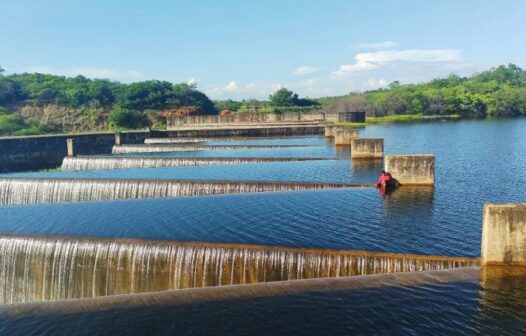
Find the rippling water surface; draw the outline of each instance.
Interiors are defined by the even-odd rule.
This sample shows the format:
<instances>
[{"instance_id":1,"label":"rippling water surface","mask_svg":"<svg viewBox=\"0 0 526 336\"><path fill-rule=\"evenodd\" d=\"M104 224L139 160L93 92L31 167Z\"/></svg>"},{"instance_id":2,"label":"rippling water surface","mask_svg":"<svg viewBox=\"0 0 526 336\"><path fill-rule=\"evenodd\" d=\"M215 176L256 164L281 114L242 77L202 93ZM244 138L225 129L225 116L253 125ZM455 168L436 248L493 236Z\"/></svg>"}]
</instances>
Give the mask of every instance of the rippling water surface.
<instances>
[{"instance_id":1,"label":"rippling water surface","mask_svg":"<svg viewBox=\"0 0 526 336\"><path fill-rule=\"evenodd\" d=\"M386 154L432 153L436 155L436 188L403 188L385 196L375 190L337 190L200 197L156 200L145 200L0 207L0 232L185 240L379 251L475 257L479 255L483 203L526 202L526 119L511 120L468 121L368 127L360 132L362 137L384 137ZM70 319L54 316L32 320L23 318L0 320L0 331L31 330L32 322L44 331L75 330L76 323L97 328L110 325L131 332L156 330L200 334L236 329L241 334L297 333L326 334L340 333L449 334L519 334L526 326L523 312L526 305L524 286L516 286L509 294L481 289L477 281L405 288L381 288L362 291L347 291L329 294L305 295L212 303L101 314L79 314ZM342 160L195 167L11 174L11 176L126 178L152 178L305 181L374 182L382 166L381 162L351 163L347 151L336 151L332 145L321 147L211 151L162 154L180 156L338 157ZM248 140L254 144L328 144L322 136L290 139Z\"/></svg>"}]
</instances>

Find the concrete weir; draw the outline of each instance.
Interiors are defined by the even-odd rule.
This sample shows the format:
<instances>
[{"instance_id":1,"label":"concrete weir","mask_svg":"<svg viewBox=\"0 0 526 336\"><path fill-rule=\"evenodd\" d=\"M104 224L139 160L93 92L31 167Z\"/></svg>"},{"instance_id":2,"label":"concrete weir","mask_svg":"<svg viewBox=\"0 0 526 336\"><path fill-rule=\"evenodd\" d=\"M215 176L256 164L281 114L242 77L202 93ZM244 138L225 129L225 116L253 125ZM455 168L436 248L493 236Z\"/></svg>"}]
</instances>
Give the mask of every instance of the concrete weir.
<instances>
[{"instance_id":1,"label":"concrete weir","mask_svg":"<svg viewBox=\"0 0 526 336\"><path fill-rule=\"evenodd\" d=\"M294 162L326 160L337 160L334 158L271 158L247 157L130 157L108 156L87 156L85 157L68 157L64 158L61 169L65 171L95 170L104 169L146 168L175 167L214 165L226 165L242 164L265 163Z\"/></svg>"},{"instance_id":2,"label":"concrete weir","mask_svg":"<svg viewBox=\"0 0 526 336\"><path fill-rule=\"evenodd\" d=\"M379 159L383 158L384 152L384 138L352 138L351 141L351 159Z\"/></svg>"},{"instance_id":3,"label":"concrete weir","mask_svg":"<svg viewBox=\"0 0 526 336\"><path fill-rule=\"evenodd\" d=\"M360 135L359 134L358 130L346 127L337 127L334 129L335 145L351 145L351 143L352 139L357 137Z\"/></svg>"},{"instance_id":4,"label":"concrete weir","mask_svg":"<svg viewBox=\"0 0 526 336\"><path fill-rule=\"evenodd\" d=\"M210 145L188 144L137 144L133 145L126 145L114 146L112 152L114 154L144 153L178 152L187 151L221 150L240 149L261 149L284 148L320 147L316 145Z\"/></svg>"},{"instance_id":5,"label":"concrete weir","mask_svg":"<svg viewBox=\"0 0 526 336\"><path fill-rule=\"evenodd\" d=\"M326 125L328 126L325 126L324 136L327 138L334 138L335 134L335 130L336 126Z\"/></svg>"},{"instance_id":6,"label":"concrete weir","mask_svg":"<svg viewBox=\"0 0 526 336\"><path fill-rule=\"evenodd\" d=\"M0 235L0 303L6 304L105 296L112 295L228 285L240 285L287 280L346 277L351 276L406 272L440 270L478 266L478 259L466 258L368 252L362 251L314 249L249 245L120 239L29 236L7 235Z\"/></svg>"},{"instance_id":7,"label":"concrete weir","mask_svg":"<svg viewBox=\"0 0 526 336\"><path fill-rule=\"evenodd\" d=\"M333 183L306 183L255 181L176 180L134 179L58 179L36 178L2 178L0 182L0 205L54 203L109 200L130 199L165 198L172 197L246 193L265 192L275 192L349 188L371 188L375 185L367 184Z\"/></svg>"},{"instance_id":8,"label":"concrete weir","mask_svg":"<svg viewBox=\"0 0 526 336\"><path fill-rule=\"evenodd\" d=\"M435 175L435 155L422 154L420 155L386 155L384 159L384 169L388 172L402 185L434 185Z\"/></svg>"},{"instance_id":9,"label":"concrete weir","mask_svg":"<svg viewBox=\"0 0 526 336\"><path fill-rule=\"evenodd\" d=\"M481 250L481 260L482 266L500 265L515 266L526 266L526 204L487 204L484 206L483 219L483 224Z\"/></svg>"}]
</instances>

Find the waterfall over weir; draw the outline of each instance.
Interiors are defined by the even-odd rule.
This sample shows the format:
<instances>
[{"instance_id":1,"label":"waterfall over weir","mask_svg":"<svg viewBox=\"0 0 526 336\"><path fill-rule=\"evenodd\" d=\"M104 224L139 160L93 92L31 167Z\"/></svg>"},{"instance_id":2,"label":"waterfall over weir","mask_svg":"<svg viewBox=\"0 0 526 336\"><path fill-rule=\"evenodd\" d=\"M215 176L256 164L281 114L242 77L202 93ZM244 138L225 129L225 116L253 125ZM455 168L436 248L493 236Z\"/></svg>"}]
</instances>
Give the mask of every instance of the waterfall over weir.
<instances>
[{"instance_id":1,"label":"waterfall over weir","mask_svg":"<svg viewBox=\"0 0 526 336\"><path fill-rule=\"evenodd\" d=\"M212 157L198 157L194 158L188 157L128 157L108 156L106 157L68 157L64 158L61 169L65 171L93 170L100 169L144 168L175 167L191 166L214 165L262 163L287 162L326 160L336 160L332 158L256 158L258 157L246 158L230 158L220 157L216 158Z\"/></svg>"},{"instance_id":2,"label":"waterfall over weir","mask_svg":"<svg viewBox=\"0 0 526 336\"><path fill-rule=\"evenodd\" d=\"M195 243L117 239L99 239L0 235L0 300L1 304L68 299L202 287L245 284L276 281L349 276L388 273L437 270L476 266L479 259L400 254L274 247L250 245Z\"/></svg>"},{"instance_id":3,"label":"waterfall over weir","mask_svg":"<svg viewBox=\"0 0 526 336\"><path fill-rule=\"evenodd\" d=\"M174 144L189 143L197 143L201 142L210 141L209 139L203 138L185 138L181 137L183 138L148 138L144 140L145 145L146 144L171 144L176 143Z\"/></svg>"},{"instance_id":4,"label":"waterfall over weir","mask_svg":"<svg viewBox=\"0 0 526 336\"><path fill-rule=\"evenodd\" d=\"M163 198L168 197L207 195L260 192L269 192L343 188L362 188L373 187L373 185L363 184L333 183L310 183L243 181L176 180L104 179L56 179L34 178L5 178L0 180L0 205L29 204L87 201L127 199Z\"/></svg>"},{"instance_id":5,"label":"waterfall over weir","mask_svg":"<svg viewBox=\"0 0 526 336\"><path fill-rule=\"evenodd\" d=\"M118 145L114 145L112 152L114 154L146 153L190 151L213 150L249 149L264 149L281 148L322 147L317 145L209 145L187 144L169 144L140 144Z\"/></svg>"}]
</instances>

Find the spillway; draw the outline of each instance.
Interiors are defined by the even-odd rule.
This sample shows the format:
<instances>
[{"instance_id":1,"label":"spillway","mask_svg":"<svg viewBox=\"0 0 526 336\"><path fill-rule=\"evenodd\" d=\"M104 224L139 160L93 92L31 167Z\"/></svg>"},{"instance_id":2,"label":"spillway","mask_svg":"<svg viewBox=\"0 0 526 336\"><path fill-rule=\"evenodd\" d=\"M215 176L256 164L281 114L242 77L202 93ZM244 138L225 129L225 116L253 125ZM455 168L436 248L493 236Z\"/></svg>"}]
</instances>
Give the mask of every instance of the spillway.
<instances>
[{"instance_id":1,"label":"spillway","mask_svg":"<svg viewBox=\"0 0 526 336\"><path fill-rule=\"evenodd\" d=\"M246 181L180 180L130 179L59 179L37 178L2 178L0 182L0 205L54 203L103 200L162 198L171 197L209 195L260 192L269 192L292 191L343 188L363 188L374 187L373 185L365 184L335 183L305 183L283 182Z\"/></svg>"},{"instance_id":2,"label":"spillway","mask_svg":"<svg viewBox=\"0 0 526 336\"><path fill-rule=\"evenodd\" d=\"M114 154L147 153L170 152L193 151L211 150L254 149L290 148L315 147L322 147L317 145L219 145L179 144L130 144L128 145L114 145L112 152Z\"/></svg>"},{"instance_id":3,"label":"spillway","mask_svg":"<svg viewBox=\"0 0 526 336\"><path fill-rule=\"evenodd\" d=\"M191 143L196 143L208 141L210 141L205 138L186 138L183 137L179 138L148 138L144 140L145 145L146 144L172 144Z\"/></svg>"},{"instance_id":4,"label":"spillway","mask_svg":"<svg viewBox=\"0 0 526 336\"><path fill-rule=\"evenodd\" d=\"M64 158L61 169L65 171L95 170L100 169L148 168L175 167L213 165L224 165L241 164L262 163L293 162L323 160L336 160L332 158L280 158L236 157L229 158L221 157L214 158L214 157L123 157L113 156L108 156L106 157L68 157Z\"/></svg>"},{"instance_id":5,"label":"spillway","mask_svg":"<svg viewBox=\"0 0 526 336\"><path fill-rule=\"evenodd\" d=\"M160 291L164 290L229 285L235 285L277 281L392 273L437 270L477 266L479 259L367 252L293 248L247 245L204 243L186 243L171 241L155 241L116 239L102 239L0 235L0 303L4 304L93 297L122 294Z\"/></svg>"}]
</instances>

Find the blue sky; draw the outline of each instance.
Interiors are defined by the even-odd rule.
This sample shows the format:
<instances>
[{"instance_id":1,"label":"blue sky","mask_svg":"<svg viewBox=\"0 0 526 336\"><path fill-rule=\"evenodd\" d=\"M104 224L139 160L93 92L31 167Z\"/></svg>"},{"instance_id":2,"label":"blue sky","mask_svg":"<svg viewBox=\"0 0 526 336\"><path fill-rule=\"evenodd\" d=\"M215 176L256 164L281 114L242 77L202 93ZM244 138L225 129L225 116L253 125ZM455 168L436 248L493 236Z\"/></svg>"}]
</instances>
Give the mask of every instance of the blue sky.
<instances>
[{"instance_id":1,"label":"blue sky","mask_svg":"<svg viewBox=\"0 0 526 336\"><path fill-rule=\"evenodd\" d=\"M464 76L500 64L515 63L526 68L526 0L442 0L438 1L410 0L375 0L292 1L208 0L178 1L42 0L0 0L0 65L8 72L42 72L69 75L82 74L91 78L107 78L124 82L158 79L174 82L196 82L199 88L215 99L265 98L279 87L286 87L306 96L314 97L345 94L384 86L397 79L403 83L419 82L454 72Z\"/></svg>"}]
</instances>

